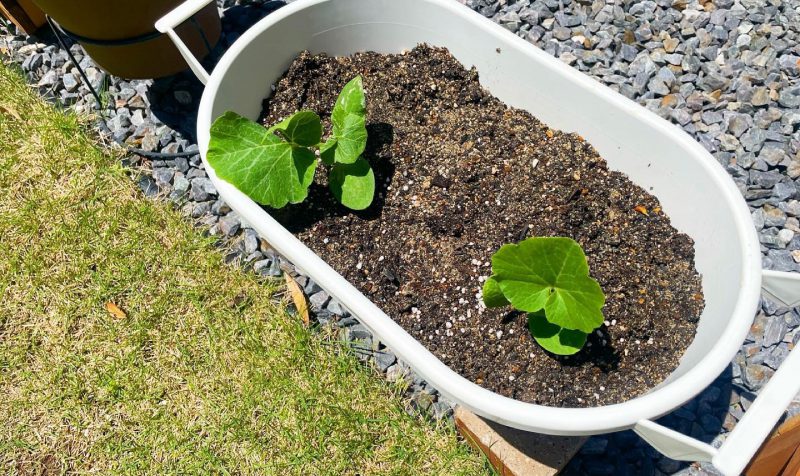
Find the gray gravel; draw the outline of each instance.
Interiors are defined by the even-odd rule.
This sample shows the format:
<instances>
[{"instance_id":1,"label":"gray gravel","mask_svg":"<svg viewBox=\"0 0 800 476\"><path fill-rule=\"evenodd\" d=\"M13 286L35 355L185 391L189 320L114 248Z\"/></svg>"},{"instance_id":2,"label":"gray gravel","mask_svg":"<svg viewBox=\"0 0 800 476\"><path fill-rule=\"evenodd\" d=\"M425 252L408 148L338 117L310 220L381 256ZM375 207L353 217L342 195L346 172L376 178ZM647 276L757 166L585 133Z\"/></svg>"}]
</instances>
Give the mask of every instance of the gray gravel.
<instances>
[{"instance_id":1,"label":"gray gravel","mask_svg":"<svg viewBox=\"0 0 800 476\"><path fill-rule=\"evenodd\" d=\"M800 271L800 75L800 0L654 0L520 0L458 0L535 45L677 125L695 138L727 169L750 207L762 246L764 267L784 271ZM127 81L102 73L78 46L71 47L93 85L103 92L105 110L100 131L108 139L150 152L185 153L189 156L148 159L135 156L125 159L145 195L171 201L200 226L230 245L229 259L263 276L276 277L291 266L280 257L218 197L201 164L194 142L194 117L203 87L188 73L156 81ZM765 300L743 347L730 366L708 389L679 409L659 422L718 446L792 347L800 340L800 309L787 309ZM452 419L452 405L410 370L337 302L311 280L292 272L305 289L319 325L339 328L341 337L363 361L367 361L392 381L405 380L409 385L409 412L439 419ZM51 43L43 43L0 27L0 50L5 49L9 60L19 64L33 86L47 99L79 112L92 112L97 104L65 53ZM664 458L630 431L591 438L567 469L566 474L617 475L716 474L707 464L688 465ZM280 2L219 2L225 13L223 40L208 62L213 63L247 26L281 6ZM788 409L787 416L800 413L800 397Z\"/></svg>"}]
</instances>

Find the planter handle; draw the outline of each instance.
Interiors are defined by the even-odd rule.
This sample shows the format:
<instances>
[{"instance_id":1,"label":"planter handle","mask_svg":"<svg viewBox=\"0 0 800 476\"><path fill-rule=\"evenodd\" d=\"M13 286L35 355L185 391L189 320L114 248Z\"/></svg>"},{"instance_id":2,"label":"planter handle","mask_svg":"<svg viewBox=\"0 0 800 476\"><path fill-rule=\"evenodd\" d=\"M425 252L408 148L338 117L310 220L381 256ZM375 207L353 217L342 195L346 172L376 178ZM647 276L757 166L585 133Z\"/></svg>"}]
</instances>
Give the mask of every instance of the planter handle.
<instances>
[{"instance_id":1,"label":"planter handle","mask_svg":"<svg viewBox=\"0 0 800 476\"><path fill-rule=\"evenodd\" d=\"M174 43L185 60L199 80L205 85L209 79L209 74L187 46L174 30L180 25L212 2L214 0L187 0L161 18L155 23L155 27L159 32L167 34Z\"/></svg>"},{"instance_id":2,"label":"planter handle","mask_svg":"<svg viewBox=\"0 0 800 476\"><path fill-rule=\"evenodd\" d=\"M741 473L782 416L785 410L800 390L800 346L796 346L766 385L719 449L648 420L641 420L633 428L635 432L661 453L673 459L683 461L710 461L724 476L735 476ZM763 270L762 289L766 296L789 307L800 305L800 273L792 273Z\"/></svg>"}]
</instances>

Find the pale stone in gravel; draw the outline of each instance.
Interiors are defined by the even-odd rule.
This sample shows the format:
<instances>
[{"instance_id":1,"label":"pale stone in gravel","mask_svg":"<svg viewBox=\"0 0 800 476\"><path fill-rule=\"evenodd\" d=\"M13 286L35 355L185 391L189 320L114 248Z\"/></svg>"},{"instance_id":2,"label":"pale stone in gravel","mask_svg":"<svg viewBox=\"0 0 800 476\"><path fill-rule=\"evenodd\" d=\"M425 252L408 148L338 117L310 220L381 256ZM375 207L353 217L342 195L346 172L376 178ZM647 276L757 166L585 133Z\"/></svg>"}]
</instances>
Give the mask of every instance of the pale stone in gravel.
<instances>
[{"instance_id":1,"label":"pale stone in gravel","mask_svg":"<svg viewBox=\"0 0 800 476\"><path fill-rule=\"evenodd\" d=\"M190 195L192 200L200 202L206 201L216 195L216 191L211 181L205 177L200 177L192 179L192 185Z\"/></svg>"},{"instance_id":2,"label":"pale stone in gravel","mask_svg":"<svg viewBox=\"0 0 800 476\"><path fill-rule=\"evenodd\" d=\"M764 87L760 87L755 89L751 102L755 106L763 106L769 104L770 98L768 89Z\"/></svg>"},{"instance_id":3,"label":"pale stone in gravel","mask_svg":"<svg viewBox=\"0 0 800 476\"><path fill-rule=\"evenodd\" d=\"M406 373L402 367L398 363L389 367L386 372L386 376L388 381L392 382L396 382L400 380L405 379Z\"/></svg>"},{"instance_id":4,"label":"pale stone in gravel","mask_svg":"<svg viewBox=\"0 0 800 476\"><path fill-rule=\"evenodd\" d=\"M142 139L141 148L146 151L151 152L156 150L159 144L158 137L152 134L146 134Z\"/></svg>"},{"instance_id":5,"label":"pale stone in gravel","mask_svg":"<svg viewBox=\"0 0 800 476\"><path fill-rule=\"evenodd\" d=\"M752 217L754 225L757 230L761 230L765 224L765 214L763 209L759 208L752 213Z\"/></svg>"},{"instance_id":6,"label":"pale stone in gravel","mask_svg":"<svg viewBox=\"0 0 800 476\"><path fill-rule=\"evenodd\" d=\"M679 44L679 39L668 38L663 41L664 49L669 53L670 53L674 52L676 48Z\"/></svg>"},{"instance_id":7,"label":"pale stone in gravel","mask_svg":"<svg viewBox=\"0 0 800 476\"><path fill-rule=\"evenodd\" d=\"M769 321L764 331L763 347L770 347L782 341L782 340L788 329L785 321L782 316L773 316Z\"/></svg>"},{"instance_id":8,"label":"pale stone in gravel","mask_svg":"<svg viewBox=\"0 0 800 476\"><path fill-rule=\"evenodd\" d=\"M227 214L232 211L230 207L223 199L217 199L213 204L211 208L211 212L216 215L223 215Z\"/></svg>"},{"instance_id":9,"label":"pale stone in gravel","mask_svg":"<svg viewBox=\"0 0 800 476\"><path fill-rule=\"evenodd\" d=\"M786 221L786 215L783 211L779 209L769 205L765 205L763 209L764 211L765 222L765 226L771 227L774 226L783 226Z\"/></svg>"},{"instance_id":10,"label":"pale stone in gravel","mask_svg":"<svg viewBox=\"0 0 800 476\"><path fill-rule=\"evenodd\" d=\"M377 366L380 371L384 372L388 370L388 368L396 362L396 356L387 349L382 349L375 352L374 357Z\"/></svg>"},{"instance_id":11,"label":"pale stone in gravel","mask_svg":"<svg viewBox=\"0 0 800 476\"><path fill-rule=\"evenodd\" d=\"M145 124L145 120L143 112L140 108L133 113L133 114L130 119L131 124L134 126L138 127L144 124Z\"/></svg>"},{"instance_id":12,"label":"pale stone in gravel","mask_svg":"<svg viewBox=\"0 0 800 476\"><path fill-rule=\"evenodd\" d=\"M159 168L153 170L153 177L159 185L169 184L172 180L175 174L174 169L166 168Z\"/></svg>"},{"instance_id":13,"label":"pale stone in gravel","mask_svg":"<svg viewBox=\"0 0 800 476\"><path fill-rule=\"evenodd\" d=\"M199 218L208 213L210 209L211 204L207 202L199 202L201 203L196 203L192 210L191 216L194 218Z\"/></svg>"},{"instance_id":14,"label":"pale stone in gravel","mask_svg":"<svg viewBox=\"0 0 800 476\"><path fill-rule=\"evenodd\" d=\"M738 139L734 136L729 134L722 134L719 136L720 146L723 150L729 151L733 151L737 150L740 144Z\"/></svg>"},{"instance_id":15,"label":"pale stone in gravel","mask_svg":"<svg viewBox=\"0 0 800 476\"><path fill-rule=\"evenodd\" d=\"M344 316L347 312L341 305L338 301L332 300L328 305L328 310L334 314L338 316Z\"/></svg>"},{"instance_id":16,"label":"pale stone in gravel","mask_svg":"<svg viewBox=\"0 0 800 476\"><path fill-rule=\"evenodd\" d=\"M309 279L305 285L303 286L304 290L305 293L309 295L317 293L321 291L322 291L322 289L317 283L312 280Z\"/></svg>"},{"instance_id":17,"label":"pale stone in gravel","mask_svg":"<svg viewBox=\"0 0 800 476\"><path fill-rule=\"evenodd\" d=\"M128 106L133 109L144 109L148 107L147 101L140 95L136 95L128 102Z\"/></svg>"},{"instance_id":18,"label":"pale stone in gravel","mask_svg":"<svg viewBox=\"0 0 800 476\"><path fill-rule=\"evenodd\" d=\"M239 231L241 224L239 217L235 212L232 212L219 219L219 227L221 232L226 236L232 237Z\"/></svg>"},{"instance_id":19,"label":"pale stone in gravel","mask_svg":"<svg viewBox=\"0 0 800 476\"><path fill-rule=\"evenodd\" d=\"M357 324L346 328L348 340L352 341L356 340L363 341L371 341L372 335L366 327L361 324Z\"/></svg>"},{"instance_id":20,"label":"pale stone in gravel","mask_svg":"<svg viewBox=\"0 0 800 476\"><path fill-rule=\"evenodd\" d=\"M760 390L774 373L774 370L760 364L751 364L746 366L743 376L744 383L750 390L755 391Z\"/></svg>"},{"instance_id":21,"label":"pale stone in gravel","mask_svg":"<svg viewBox=\"0 0 800 476\"><path fill-rule=\"evenodd\" d=\"M74 92L79 88L80 84L75 75L71 73L68 73L63 76L62 81L66 90L70 92Z\"/></svg>"},{"instance_id":22,"label":"pale stone in gravel","mask_svg":"<svg viewBox=\"0 0 800 476\"><path fill-rule=\"evenodd\" d=\"M54 86L58 81L58 75L54 70L50 70L41 78L37 84L37 86L41 88Z\"/></svg>"},{"instance_id":23,"label":"pale stone in gravel","mask_svg":"<svg viewBox=\"0 0 800 476\"><path fill-rule=\"evenodd\" d=\"M736 114L731 117L728 123L728 131L737 137L740 137L750 126L749 120L749 116L742 114Z\"/></svg>"},{"instance_id":24,"label":"pale stone in gravel","mask_svg":"<svg viewBox=\"0 0 800 476\"><path fill-rule=\"evenodd\" d=\"M180 196L184 194L189 190L190 182L182 175L174 177L173 186L173 190L177 192Z\"/></svg>"},{"instance_id":25,"label":"pale stone in gravel","mask_svg":"<svg viewBox=\"0 0 800 476\"><path fill-rule=\"evenodd\" d=\"M117 98L122 100L126 102L132 98L136 93L136 92L133 88L127 87L123 87L119 92L117 95Z\"/></svg>"},{"instance_id":26,"label":"pale stone in gravel","mask_svg":"<svg viewBox=\"0 0 800 476\"><path fill-rule=\"evenodd\" d=\"M321 291L314 294L309 297L309 301L312 307L316 309L322 309L329 300L329 296L325 291Z\"/></svg>"},{"instance_id":27,"label":"pale stone in gravel","mask_svg":"<svg viewBox=\"0 0 800 476\"><path fill-rule=\"evenodd\" d=\"M266 259L255 262L253 266L254 271L258 274L266 275L268 270L272 265L272 259Z\"/></svg>"},{"instance_id":28,"label":"pale stone in gravel","mask_svg":"<svg viewBox=\"0 0 800 476\"><path fill-rule=\"evenodd\" d=\"M787 214L794 216L800 216L800 201L796 200L791 200L786 202L782 208Z\"/></svg>"},{"instance_id":29,"label":"pale stone in gravel","mask_svg":"<svg viewBox=\"0 0 800 476\"><path fill-rule=\"evenodd\" d=\"M781 163L785 159L786 155L785 151L779 147L773 146L766 146L761 149L759 154L759 158L765 160L769 165L774 167Z\"/></svg>"},{"instance_id":30,"label":"pale stone in gravel","mask_svg":"<svg viewBox=\"0 0 800 476\"><path fill-rule=\"evenodd\" d=\"M781 119L782 115L780 109L774 108L770 108L766 109L760 109L755 115L756 125L761 128L764 129L768 128L771 123Z\"/></svg>"},{"instance_id":31,"label":"pale stone in gravel","mask_svg":"<svg viewBox=\"0 0 800 476\"><path fill-rule=\"evenodd\" d=\"M778 232L778 241L784 246L788 245L790 241L794 238L794 232L788 228L784 228L784 229Z\"/></svg>"},{"instance_id":32,"label":"pale stone in gravel","mask_svg":"<svg viewBox=\"0 0 800 476\"><path fill-rule=\"evenodd\" d=\"M788 165L787 169L787 173L791 178L795 179L800 177L800 157L795 156Z\"/></svg>"},{"instance_id":33,"label":"pale stone in gravel","mask_svg":"<svg viewBox=\"0 0 800 476\"><path fill-rule=\"evenodd\" d=\"M245 231L244 244L245 253L249 254L253 253L259 250L260 245L258 236L256 232L250 228Z\"/></svg>"},{"instance_id":34,"label":"pale stone in gravel","mask_svg":"<svg viewBox=\"0 0 800 476\"><path fill-rule=\"evenodd\" d=\"M797 191L797 186L792 182L781 182L776 184L773 190L773 194L772 195L782 201L796 197Z\"/></svg>"}]
</instances>

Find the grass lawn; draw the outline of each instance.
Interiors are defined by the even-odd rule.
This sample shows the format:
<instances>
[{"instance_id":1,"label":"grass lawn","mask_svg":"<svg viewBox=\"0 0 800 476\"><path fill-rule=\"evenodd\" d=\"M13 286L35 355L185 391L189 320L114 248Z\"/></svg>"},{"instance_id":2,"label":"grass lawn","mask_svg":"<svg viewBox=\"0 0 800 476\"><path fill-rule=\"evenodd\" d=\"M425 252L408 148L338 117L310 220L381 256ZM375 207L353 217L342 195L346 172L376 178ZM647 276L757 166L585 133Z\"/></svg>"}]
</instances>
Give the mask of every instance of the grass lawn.
<instances>
[{"instance_id":1,"label":"grass lawn","mask_svg":"<svg viewBox=\"0 0 800 476\"><path fill-rule=\"evenodd\" d=\"M224 264L221 251L167 204L145 200L117 161L97 149L77 118L54 109L38 99L14 70L0 64L0 443L0 474L399 474L486 474L486 462L447 430L405 415L400 392L345 352L336 352L332 341L305 329L281 306L281 286ZM108 302L114 302L122 312L109 312Z\"/></svg>"}]
</instances>

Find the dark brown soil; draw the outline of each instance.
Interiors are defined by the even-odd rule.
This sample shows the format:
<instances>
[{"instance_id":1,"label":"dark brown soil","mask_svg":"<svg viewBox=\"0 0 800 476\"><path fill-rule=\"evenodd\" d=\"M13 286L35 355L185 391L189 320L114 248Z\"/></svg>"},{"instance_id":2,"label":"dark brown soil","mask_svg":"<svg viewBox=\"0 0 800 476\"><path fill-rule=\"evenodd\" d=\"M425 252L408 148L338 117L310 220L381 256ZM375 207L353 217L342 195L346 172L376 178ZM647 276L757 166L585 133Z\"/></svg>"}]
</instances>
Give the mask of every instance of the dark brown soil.
<instances>
[{"instance_id":1,"label":"dark brown soil","mask_svg":"<svg viewBox=\"0 0 800 476\"><path fill-rule=\"evenodd\" d=\"M358 54L344 59L302 53L275 87L274 96L264 102L264 122L271 124L300 109L315 110L326 123L340 88L358 74L363 75L367 94L369 144L365 157L373 164L380 186L374 205L365 212L353 213L335 203L320 172L307 202L271 213L451 368L487 389L519 400L554 406L581 407L623 402L657 385L674 370L693 337L704 304L699 276L694 267L693 241L674 229L655 198L620 173L609 171L605 161L580 136L552 130L527 112L507 107L480 87L476 70L467 70L444 49L420 46L403 55ZM567 236L579 241L586 253L592 274L606 292L605 325L590 337L588 346L572 357L556 357L541 350L527 331L525 315L484 308L479 293L490 270L490 257L503 243L516 242L527 236Z\"/></svg>"}]
</instances>

